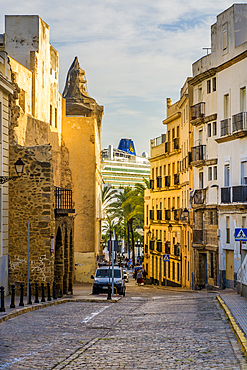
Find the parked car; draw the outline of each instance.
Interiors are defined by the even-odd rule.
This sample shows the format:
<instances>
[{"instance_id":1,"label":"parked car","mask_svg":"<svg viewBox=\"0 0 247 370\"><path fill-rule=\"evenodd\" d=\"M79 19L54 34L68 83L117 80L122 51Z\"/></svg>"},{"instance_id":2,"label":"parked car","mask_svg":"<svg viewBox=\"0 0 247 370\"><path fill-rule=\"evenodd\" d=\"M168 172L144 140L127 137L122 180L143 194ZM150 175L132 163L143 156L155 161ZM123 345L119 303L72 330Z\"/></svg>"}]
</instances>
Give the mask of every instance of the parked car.
<instances>
[{"instance_id":1,"label":"parked car","mask_svg":"<svg viewBox=\"0 0 247 370\"><path fill-rule=\"evenodd\" d=\"M108 289L108 283L112 284L112 269L110 265L110 280L109 277L109 266L103 266L98 268L97 269L94 277L92 274L91 278L95 280L93 280L92 294L107 293ZM123 276L123 272L122 268L115 266L114 269L114 289L117 293L118 294L125 296L125 290L126 290L124 277Z\"/></svg>"},{"instance_id":2,"label":"parked car","mask_svg":"<svg viewBox=\"0 0 247 370\"><path fill-rule=\"evenodd\" d=\"M125 281L125 282L129 282L129 279L128 274L126 270L123 270L123 277Z\"/></svg>"}]
</instances>

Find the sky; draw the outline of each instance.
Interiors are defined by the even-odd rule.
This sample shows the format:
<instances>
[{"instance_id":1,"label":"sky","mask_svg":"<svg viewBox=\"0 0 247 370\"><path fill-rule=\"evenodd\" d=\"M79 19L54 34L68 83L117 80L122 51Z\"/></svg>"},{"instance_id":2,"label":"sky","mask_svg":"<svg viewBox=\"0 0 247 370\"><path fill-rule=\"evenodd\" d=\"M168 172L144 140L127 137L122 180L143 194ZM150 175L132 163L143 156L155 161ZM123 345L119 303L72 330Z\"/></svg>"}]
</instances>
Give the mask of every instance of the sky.
<instances>
[{"instance_id":1,"label":"sky","mask_svg":"<svg viewBox=\"0 0 247 370\"><path fill-rule=\"evenodd\" d=\"M76 55L78 56L81 68L86 72L88 93L100 104L104 106L104 113L102 129L102 149L113 143L116 148L121 138L133 138L138 156L145 152L150 152L150 139L160 136L166 130L162 122L166 117L166 98L170 97L174 103L180 96L180 90L188 76L192 76L192 63L206 54L206 50L202 50L203 47L210 47L210 35L211 25L215 23L217 15L230 7L233 3L227 0L172 0L72 0L24 0L1 0L0 33L4 33L4 15L39 15L50 27L51 43L59 53L60 67L59 89L62 94L68 70Z\"/></svg>"}]
</instances>

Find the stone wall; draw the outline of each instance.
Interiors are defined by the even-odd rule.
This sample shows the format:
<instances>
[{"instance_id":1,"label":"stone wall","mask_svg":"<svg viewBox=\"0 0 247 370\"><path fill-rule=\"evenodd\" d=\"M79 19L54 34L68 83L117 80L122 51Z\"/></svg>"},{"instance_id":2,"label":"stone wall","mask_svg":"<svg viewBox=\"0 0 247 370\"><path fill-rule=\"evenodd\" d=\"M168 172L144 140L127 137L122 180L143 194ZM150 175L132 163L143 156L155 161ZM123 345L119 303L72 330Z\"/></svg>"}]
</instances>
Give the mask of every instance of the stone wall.
<instances>
[{"instance_id":1,"label":"stone wall","mask_svg":"<svg viewBox=\"0 0 247 370\"><path fill-rule=\"evenodd\" d=\"M26 283L27 279L28 234L28 220L30 220L30 282L52 282L54 277L54 255L51 251L51 235L55 235L55 219L53 206L54 200L54 195L51 148L49 145L38 146L27 148L16 145L10 145L10 169L14 170L14 164L18 158L22 158L25 164L23 176L9 183L9 196L10 202L9 221L9 283Z\"/></svg>"}]
</instances>

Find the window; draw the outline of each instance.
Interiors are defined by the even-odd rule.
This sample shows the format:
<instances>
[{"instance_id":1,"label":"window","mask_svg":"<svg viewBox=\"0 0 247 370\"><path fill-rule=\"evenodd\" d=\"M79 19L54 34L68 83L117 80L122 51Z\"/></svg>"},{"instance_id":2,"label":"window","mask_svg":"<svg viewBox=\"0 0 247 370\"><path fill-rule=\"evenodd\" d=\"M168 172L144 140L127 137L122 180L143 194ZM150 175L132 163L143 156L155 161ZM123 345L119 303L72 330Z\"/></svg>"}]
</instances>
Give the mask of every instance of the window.
<instances>
[{"instance_id":1,"label":"window","mask_svg":"<svg viewBox=\"0 0 247 370\"><path fill-rule=\"evenodd\" d=\"M208 137L211 137L211 123L208 123L207 127L208 129Z\"/></svg>"},{"instance_id":2,"label":"window","mask_svg":"<svg viewBox=\"0 0 247 370\"><path fill-rule=\"evenodd\" d=\"M203 172L201 172L203 171L199 172L199 188L202 189L203 189Z\"/></svg>"},{"instance_id":3,"label":"window","mask_svg":"<svg viewBox=\"0 0 247 370\"><path fill-rule=\"evenodd\" d=\"M217 180L217 166L214 166L213 169L213 180Z\"/></svg>"},{"instance_id":4,"label":"window","mask_svg":"<svg viewBox=\"0 0 247 370\"><path fill-rule=\"evenodd\" d=\"M55 126L57 129L57 108L55 108Z\"/></svg>"},{"instance_id":5,"label":"window","mask_svg":"<svg viewBox=\"0 0 247 370\"><path fill-rule=\"evenodd\" d=\"M246 218L244 215L242 218L242 228L245 228L246 226Z\"/></svg>"},{"instance_id":6,"label":"window","mask_svg":"<svg viewBox=\"0 0 247 370\"><path fill-rule=\"evenodd\" d=\"M212 80L212 90L213 92L216 91L216 78L215 76Z\"/></svg>"},{"instance_id":7,"label":"window","mask_svg":"<svg viewBox=\"0 0 247 370\"><path fill-rule=\"evenodd\" d=\"M172 279L175 280L175 262L172 262L172 266L173 272Z\"/></svg>"},{"instance_id":8,"label":"window","mask_svg":"<svg viewBox=\"0 0 247 370\"><path fill-rule=\"evenodd\" d=\"M179 283L180 279L179 273L180 273L179 263L177 263L177 280Z\"/></svg>"},{"instance_id":9,"label":"window","mask_svg":"<svg viewBox=\"0 0 247 370\"><path fill-rule=\"evenodd\" d=\"M223 32L223 50L226 50L227 48L227 30L226 28Z\"/></svg>"},{"instance_id":10,"label":"window","mask_svg":"<svg viewBox=\"0 0 247 370\"><path fill-rule=\"evenodd\" d=\"M242 163L241 161L241 185L247 185L247 161L243 161Z\"/></svg>"},{"instance_id":11,"label":"window","mask_svg":"<svg viewBox=\"0 0 247 370\"><path fill-rule=\"evenodd\" d=\"M217 122L213 122L213 136L216 136L217 134Z\"/></svg>"},{"instance_id":12,"label":"window","mask_svg":"<svg viewBox=\"0 0 247 370\"><path fill-rule=\"evenodd\" d=\"M168 270L168 278L170 278L170 269L171 265L170 267L170 261L169 261L165 263L167 263L169 265L167 266Z\"/></svg>"},{"instance_id":13,"label":"window","mask_svg":"<svg viewBox=\"0 0 247 370\"><path fill-rule=\"evenodd\" d=\"M229 216L226 216L226 243L230 243L230 223Z\"/></svg>"},{"instance_id":14,"label":"window","mask_svg":"<svg viewBox=\"0 0 247 370\"><path fill-rule=\"evenodd\" d=\"M225 119L229 118L229 94L225 94L227 95L224 95L224 117Z\"/></svg>"},{"instance_id":15,"label":"window","mask_svg":"<svg viewBox=\"0 0 247 370\"><path fill-rule=\"evenodd\" d=\"M212 181L212 167L208 167L208 181Z\"/></svg>"},{"instance_id":16,"label":"window","mask_svg":"<svg viewBox=\"0 0 247 370\"><path fill-rule=\"evenodd\" d=\"M190 275L189 264L189 260L188 262L188 276L187 280L189 281L190 279Z\"/></svg>"},{"instance_id":17,"label":"window","mask_svg":"<svg viewBox=\"0 0 247 370\"><path fill-rule=\"evenodd\" d=\"M207 80L207 92L208 94L211 93L211 80Z\"/></svg>"},{"instance_id":18,"label":"window","mask_svg":"<svg viewBox=\"0 0 247 370\"><path fill-rule=\"evenodd\" d=\"M180 134L179 130L179 126L177 126L177 138L179 138L179 132Z\"/></svg>"},{"instance_id":19,"label":"window","mask_svg":"<svg viewBox=\"0 0 247 370\"><path fill-rule=\"evenodd\" d=\"M246 112L246 87L244 87L240 89L240 112Z\"/></svg>"},{"instance_id":20,"label":"window","mask_svg":"<svg viewBox=\"0 0 247 370\"><path fill-rule=\"evenodd\" d=\"M202 88L201 85L198 89L198 102L202 102Z\"/></svg>"},{"instance_id":21,"label":"window","mask_svg":"<svg viewBox=\"0 0 247 370\"><path fill-rule=\"evenodd\" d=\"M225 187L229 187L230 181L230 168L229 164L228 164L224 166L224 185Z\"/></svg>"},{"instance_id":22,"label":"window","mask_svg":"<svg viewBox=\"0 0 247 370\"><path fill-rule=\"evenodd\" d=\"M52 127L52 105L50 105L50 124Z\"/></svg>"},{"instance_id":23,"label":"window","mask_svg":"<svg viewBox=\"0 0 247 370\"><path fill-rule=\"evenodd\" d=\"M214 278L214 255L212 251L210 254L210 277L213 278Z\"/></svg>"},{"instance_id":24,"label":"window","mask_svg":"<svg viewBox=\"0 0 247 370\"><path fill-rule=\"evenodd\" d=\"M210 225L213 225L214 218L213 217L213 211L210 211L210 218L209 216L210 220Z\"/></svg>"}]
</instances>

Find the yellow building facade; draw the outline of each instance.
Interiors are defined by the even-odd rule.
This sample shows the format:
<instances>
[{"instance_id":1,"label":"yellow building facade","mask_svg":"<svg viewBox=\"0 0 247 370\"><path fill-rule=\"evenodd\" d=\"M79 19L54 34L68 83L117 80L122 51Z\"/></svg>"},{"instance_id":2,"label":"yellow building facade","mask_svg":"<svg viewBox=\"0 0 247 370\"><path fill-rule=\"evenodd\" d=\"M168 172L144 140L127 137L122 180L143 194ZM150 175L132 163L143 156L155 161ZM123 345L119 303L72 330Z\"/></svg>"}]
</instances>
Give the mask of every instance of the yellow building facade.
<instances>
[{"instance_id":1,"label":"yellow building facade","mask_svg":"<svg viewBox=\"0 0 247 370\"><path fill-rule=\"evenodd\" d=\"M191 230L189 224L189 209L190 171L190 159L189 151L191 144L189 121L190 88L187 80L181 91L181 99L177 102L171 105L171 99L167 98L167 117L163 122L166 127L166 134L151 141L151 154L150 161L151 165L150 188L145 194L145 222L144 231L145 245L144 264L147 275L147 282L161 285L182 286L191 287L192 260L191 255ZM169 261L163 261L163 255L166 255Z\"/></svg>"}]
</instances>

